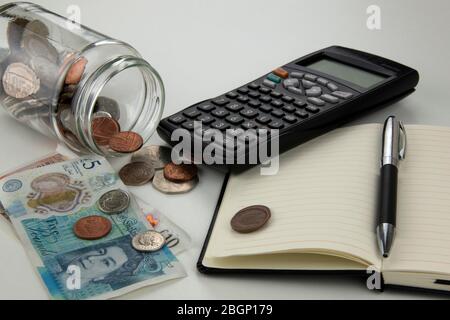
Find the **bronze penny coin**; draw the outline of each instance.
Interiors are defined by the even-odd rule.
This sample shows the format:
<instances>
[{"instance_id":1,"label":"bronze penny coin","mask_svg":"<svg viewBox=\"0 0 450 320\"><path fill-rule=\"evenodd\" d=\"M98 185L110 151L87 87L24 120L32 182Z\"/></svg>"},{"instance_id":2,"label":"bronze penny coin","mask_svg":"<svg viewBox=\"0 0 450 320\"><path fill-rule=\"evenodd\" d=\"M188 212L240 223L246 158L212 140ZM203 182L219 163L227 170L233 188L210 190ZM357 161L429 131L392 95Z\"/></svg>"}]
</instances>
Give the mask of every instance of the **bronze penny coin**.
<instances>
[{"instance_id":1,"label":"bronze penny coin","mask_svg":"<svg viewBox=\"0 0 450 320\"><path fill-rule=\"evenodd\" d=\"M126 153L130 153L134 152L138 150L142 147L143 143L143 138L138 134L134 132L130 131L125 131L116 134L110 139L109 144L111 149L117 152Z\"/></svg>"},{"instance_id":2,"label":"bronze penny coin","mask_svg":"<svg viewBox=\"0 0 450 320\"><path fill-rule=\"evenodd\" d=\"M243 209L238 212L231 220L231 226L234 231L241 233L250 233L258 230L262 228L269 220L271 216L271 212L269 208L265 206L259 205L255 205Z\"/></svg>"},{"instance_id":3,"label":"bronze penny coin","mask_svg":"<svg viewBox=\"0 0 450 320\"><path fill-rule=\"evenodd\" d=\"M89 216L79 219L74 225L73 230L76 236L81 239L88 240L96 240L104 237L109 234L112 228L112 225L109 219L101 216Z\"/></svg>"},{"instance_id":4,"label":"bronze penny coin","mask_svg":"<svg viewBox=\"0 0 450 320\"><path fill-rule=\"evenodd\" d=\"M120 126L118 122L112 118L108 117L95 117L92 121L92 132L94 140L98 145L108 145L111 138L120 132Z\"/></svg>"},{"instance_id":5,"label":"bronze penny coin","mask_svg":"<svg viewBox=\"0 0 450 320\"><path fill-rule=\"evenodd\" d=\"M22 63L11 63L7 68L3 75L2 80L3 88L6 94L10 96L18 99L22 99L27 97L38 92L40 88L40 80L32 69L26 65Z\"/></svg>"},{"instance_id":6,"label":"bronze penny coin","mask_svg":"<svg viewBox=\"0 0 450 320\"><path fill-rule=\"evenodd\" d=\"M133 162L124 166L119 172L119 176L125 185L132 186L140 186L145 184L149 182L153 178L155 171L152 166L145 162Z\"/></svg>"},{"instance_id":7,"label":"bronze penny coin","mask_svg":"<svg viewBox=\"0 0 450 320\"><path fill-rule=\"evenodd\" d=\"M164 166L164 177L168 180L174 182L181 183L189 181L193 179L197 176L198 170L196 165L192 164L183 164L177 165L172 162Z\"/></svg>"},{"instance_id":8,"label":"bronze penny coin","mask_svg":"<svg viewBox=\"0 0 450 320\"><path fill-rule=\"evenodd\" d=\"M82 57L73 64L68 71L65 80L65 84L70 85L75 85L79 83L83 75L86 66L88 62L86 58Z\"/></svg>"}]
</instances>

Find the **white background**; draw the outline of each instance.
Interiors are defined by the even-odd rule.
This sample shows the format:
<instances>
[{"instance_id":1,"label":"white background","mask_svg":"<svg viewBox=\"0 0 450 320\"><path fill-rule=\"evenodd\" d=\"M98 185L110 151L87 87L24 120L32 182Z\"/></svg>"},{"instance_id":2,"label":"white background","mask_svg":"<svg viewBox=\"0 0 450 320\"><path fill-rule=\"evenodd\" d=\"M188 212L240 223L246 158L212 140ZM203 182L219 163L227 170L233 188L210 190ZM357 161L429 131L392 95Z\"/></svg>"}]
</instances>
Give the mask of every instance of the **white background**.
<instances>
[{"instance_id":1,"label":"white background","mask_svg":"<svg viewBox=\"0 0 450 320\"><path fill-rule=\"evenodd\" d=\"M155 1L143 0L112 1L108 0L47 0L36 2L53 11L66 16L66 8L72 4L80 5L83 24L108 35L131 43L158 70L164 80L167 96L165 117L200 100L216 96L250 81L277 67L316 50L335 44L346 46L384 56L415 68L420 72L421 78L417 92L401 102L360 119L358 123L381 122L390 114L395 114L406 122L450 126L449 97L449 61L450 1L374 1L358 0L348 1L273 1L261 0L243 1L229 0L225 1L207 0L202 1L174 0ZM222 174L202 167L199 186L188 195L168 196L156 192L151 185L132 190L152 204L189 232L193 239L192 249L179 257L189 273L186 278L139 290L123 297L137 299L300 299L306 298L347 299L351 298L362 299L433 298L442 296L392 290L379 294L368 291L364 282L344 277L328 276L206 276L197 272L195 265L214 210L223 178ZM9 225L0 220L0 299L47 299L46 293ZM0 115L0 172L50 152L55 148L55 142L11 120L2 109ZM366 7L374 3L381 7L382 30L371 31L366 28ZM162 142L155 135L151 142Z\"/></svg>"}]
</instances>

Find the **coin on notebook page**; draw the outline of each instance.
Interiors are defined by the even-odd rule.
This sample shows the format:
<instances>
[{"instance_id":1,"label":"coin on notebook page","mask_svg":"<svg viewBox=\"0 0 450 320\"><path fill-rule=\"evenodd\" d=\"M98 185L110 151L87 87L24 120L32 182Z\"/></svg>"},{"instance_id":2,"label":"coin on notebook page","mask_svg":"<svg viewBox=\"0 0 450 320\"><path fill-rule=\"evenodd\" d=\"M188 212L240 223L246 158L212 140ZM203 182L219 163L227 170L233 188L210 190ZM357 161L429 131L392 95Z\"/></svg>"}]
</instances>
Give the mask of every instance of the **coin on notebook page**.
<instances>
[{"instance_id":1,"label":"coin on notebook page","mask_svg":"<svg viewBox=\"0 0 450 320\"><path fill-rule=\"evenodd\" d=\"M112 118L106 117L95 117L92 121L92 135L95 142L99 145L108 145L111 139L115 135L120 132L120 126L117 121Z\"/></svg>"},{"instance_id":2,"label":"coin on notebook page","mask_svg":"<svg viewBox=\"0 0 450 320\"><path fill-rule=\"evenodd\" d=\"M241 233L250 233L258 230L262 228L268 222L271 217L271 212L269 208L265 206L259 205L255 205L243 209L238 212L231 220L231 226L234 231Z\"/></svg>"},{"instance_id":3,"label":"coin on notebook page","mask_svg":"<svg viewBox=\"0 0 450 320\"><path fill-rule=\"evenodd\" d=\"M130 197L128 193L124 191L119 189L115 189L105 193L99 198L98 203L98 208L103 212L107 214L115 214L120 213L124 211L129 207L130 203Z\"/></svg>"},{"instance_id":4,"label":"coin on notebook page","mask_svg":"<svg viewBox=\"0 0 450 320\"><path fill-rule=\"evenodd\" d=\"M13 63L8 66L3 75L2 80L3 87L6 94L10 96L18 99L22 99L34 94L39 91L40 85L40 81L33 70L25 64L21 63Z\"/></svg>"},{"instance_id":5,"label":"coin on notebook page","mask_svg":"<svg viewBox=\"0 0 450 320\"><path fill-rule=\"evenodd\" d=\"M152 145L148 145L150 146L145 146L140 150L134 153L132 157L132 161L141 161L146 162L153 166L155 170L159 169L163 169L167 164L171 162L171 148L164 146Z\"/></svg>"},{"instance_id":6,"label":"coin on notebook page","mask_svg":"<svg viewBox=\"0 0 450 320\"><path fill-rule=\"evenodd\" d=\"M180 183L189 181L193 179L197 176L198 170L196 165L192 164L180 164L178 165L171 162L164 167L164 177L168 180L174 182Z\"/></svg>"},{"instance_id":7,"label":"coin on notebook page","mask_svg":"<svg viewBox=\"0 0 450 320\"><path fill-rule=\"evenodd\" d=\"M115 135L110 139L109 144L111 149L117 152L126 153L130 153L134 152L138 150L142 147L143 143L142 137L138 134L134 132L130 131L126 131L124 132L120 132Z\"/></svg>"},{"instance_id":8,"label":"coin on notebook page","mask_svg":"<svg viewBox=\"0 0 450 320\"><path fill-rule=\"evenodd\" d=\"M147 252L154 252L159 250L165 245L166 239L162 234L154 230L150 230L143 233L138 234L132 238L132 247L138 251Z\"/></svg>"},{"instance_id":9,"label":"coin on notebook page","mask_svg":"<svg viewBox=\"0 0 450 320\"><path fill-rule=\"evenodd\" d=\"M196 177L188 182L180 183L171 182L164 177L164 173L161 169L155 172L152 185L153 184L154 188L163 193L170 194L179 194L186 193L192 190L198 183L199 179Z\"/></svg>"},{"instance_id":10,"label":"coin on notebook page","mask_svg":"<svg viewBox=\"0 0 450 320\"><path fill-rule=\"evenodd\" d=\"M123 167L119 172L119 176L125 185L132 186L140 186L145 184L149 182L154 177L155 171L153 167L149 164L145 162L131 162Z\"/></svg>"},{"instance_id":11,"label":"coin on notebook page","mask_svg":"<svg viewBox=\"0 0 450 320\"><path fill-rule=\"evenodd\" d=\"M76 236L81 239L88 240L95 240L100 239L104 237L109 234L112 228L112 225L109 219L101 216L97 216L89 216L79 219L74 225L73 230Z\"/></svg>"}]
</instances>

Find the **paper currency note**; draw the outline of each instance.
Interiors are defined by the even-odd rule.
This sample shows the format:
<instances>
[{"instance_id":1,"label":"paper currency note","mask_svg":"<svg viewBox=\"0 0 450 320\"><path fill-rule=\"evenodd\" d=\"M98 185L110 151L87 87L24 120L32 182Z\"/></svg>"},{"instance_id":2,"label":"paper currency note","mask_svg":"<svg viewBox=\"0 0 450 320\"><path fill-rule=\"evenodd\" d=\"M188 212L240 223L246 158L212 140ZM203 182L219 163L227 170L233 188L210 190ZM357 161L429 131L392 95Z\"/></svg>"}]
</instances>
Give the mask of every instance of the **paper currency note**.
<instances>
[{"instance_id":1,"label":"paper currency note","mask_svg":"<svg viewBox=\"0 0 450 320\"><path fill-rule=\"evenodd\" d=\"M129 208L122 213L115 215L107 215L98 210L96 202L101 195L110 190L126 188L104 157L91 156L76 159L30 170L10 176L0 182L0 198L12 223L49 293L53 299L74 299L111 298L141 287L180 277L185 276L183 268L167 246L155 253L144 253L134 250L130 242L134 235L152 228L141 212L133 196ZM73 224L81 218L90 215L100 215L109 219L113 226L111 232L104 238L92 241L82 240L76 237L73 231Z\"/></svg>"}]
</instances>

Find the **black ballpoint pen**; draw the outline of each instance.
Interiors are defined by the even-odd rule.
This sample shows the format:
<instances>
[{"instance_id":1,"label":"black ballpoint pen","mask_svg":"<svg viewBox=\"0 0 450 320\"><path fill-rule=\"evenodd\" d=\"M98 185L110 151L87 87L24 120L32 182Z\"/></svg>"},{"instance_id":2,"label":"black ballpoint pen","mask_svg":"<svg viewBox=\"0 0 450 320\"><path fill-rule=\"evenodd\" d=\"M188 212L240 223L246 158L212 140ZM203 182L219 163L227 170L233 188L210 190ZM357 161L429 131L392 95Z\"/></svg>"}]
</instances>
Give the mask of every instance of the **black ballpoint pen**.
<instances>
[{"instance_id":1,"label":"black ballpoint pen","mask_svg":"<svg viewBox=\"0 0 450 320\"><path fill-rule=\"evenodd\" d=\"M393 116L389 116L386 120L383 131L383 141L381 167L380 194L380 202L378 222L376 231L379 246L382 256L386 258L389 256L395 235L396 221L398 172L399 162L405 158L406 146L406 133L403 124Z\"/></svg>"}]
</instances>

